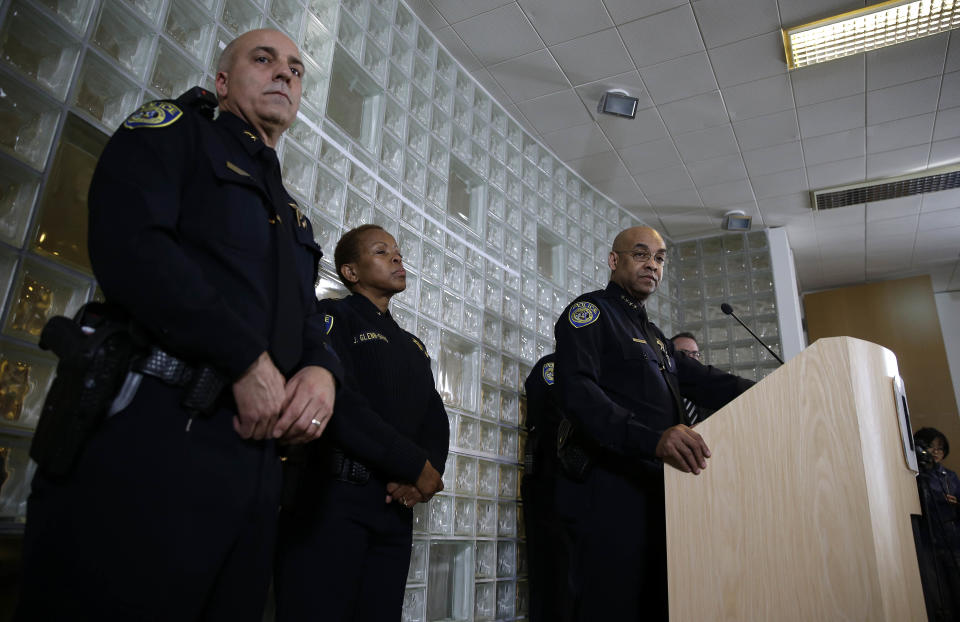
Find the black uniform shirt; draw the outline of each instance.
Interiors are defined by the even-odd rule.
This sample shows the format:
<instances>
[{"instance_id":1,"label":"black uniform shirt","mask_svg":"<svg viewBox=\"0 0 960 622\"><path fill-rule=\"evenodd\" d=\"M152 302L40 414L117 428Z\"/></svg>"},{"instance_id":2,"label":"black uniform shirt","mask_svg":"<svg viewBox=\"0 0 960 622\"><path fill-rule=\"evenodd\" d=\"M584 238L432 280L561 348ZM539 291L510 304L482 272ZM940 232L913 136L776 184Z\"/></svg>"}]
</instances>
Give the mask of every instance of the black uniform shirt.
<instances>
[{"instance_id":1,"label":"black uniform shirt","mask_svg":"<svg viewBox=\"0 0 960 622\"><path fill-rule=\"evenodd\" d=\"M258 154L267 148L252 127L226 111L212 122L193 109L173 102L149 102L128 118L107 143L91 183L89 244L92 268L108 300L127 309L152 335L161 347L189 360L214 365L234 379L240 376L263 351L269 350L278 297L277 220L293 228L295 265L289 266L301 297L303 349L298 367L318 364L341 378L341 366L323 331L323 316L317 313L314 289L321 249L314 241L311 226L279 183L268 183Z\"/></svg>"},{"instance_id":2,"label":"black uniform shirt","mask_svg":"<svg viewBox=\"0 0 960 622\"><path fill-rule=\"evenodd\" d=\"M366 296L354 294L342 300L327 299L320 302L328 334L345 367L344 384L339 393L330 426L332 442L340 447L351 457L375 469L389 480L414 483L419 476L427 459L442 474L444 470L449 444L449 423L442 401L435 387L429 357L425 347L418 338L400 328L388 312L382 313Z\"/></svg>"},{"instance_id":3,"label":"black uniform shirt","mask_svg":"<svg viewBox=\"0 0 960 622\"><path fill-rule=\"evenodd\" d=\"M675 356L672 344L655 325L649 322L643 305L615 283L610 282L607 288L582 295L567 307L555 326L556 348L555 386L565 415L602 448L620 456L646 458L654 457L657 443L664 430L681 422L679 409L667 382L672 381L682 395L700 405L718 409L750 387L753 382L701 364L685 356Z\"/></svg>"},{"instance_id":4,"label":"black uniform shirt","mask_svg":"<svg viewBox=\"0 0 960 622\"><path fill-rule=\"evenodd\" d=\"M556 403L554 390L555 378L555 354L551 353L537 361L524 383L527 408L526 425L528 433L525 454L525 476L536 473L549 476L553 473L556 460L556 445L557 431L562 415Z\"/></svg>"}]
</instances>

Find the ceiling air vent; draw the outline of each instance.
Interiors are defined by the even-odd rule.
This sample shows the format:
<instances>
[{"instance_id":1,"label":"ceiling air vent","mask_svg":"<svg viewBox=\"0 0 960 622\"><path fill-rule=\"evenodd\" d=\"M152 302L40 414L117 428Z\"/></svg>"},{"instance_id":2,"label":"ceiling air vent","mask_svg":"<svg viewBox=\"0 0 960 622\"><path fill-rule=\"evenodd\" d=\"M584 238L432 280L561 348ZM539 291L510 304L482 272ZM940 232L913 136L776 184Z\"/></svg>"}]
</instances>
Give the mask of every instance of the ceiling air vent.
<instances>
[{"instance_id":1,"label":"ceiling air vent","mask_svg":"<svg viewBox=\"0 0 960 622\"><path fill-rule=\"evenodd\" d=\"M960 167L954 166L924 171L916 174L872 181L862 184L831 188L811 192L811 208L817 211L873 202L956 188L960 187Z\"/></svg>"}]
</instances>

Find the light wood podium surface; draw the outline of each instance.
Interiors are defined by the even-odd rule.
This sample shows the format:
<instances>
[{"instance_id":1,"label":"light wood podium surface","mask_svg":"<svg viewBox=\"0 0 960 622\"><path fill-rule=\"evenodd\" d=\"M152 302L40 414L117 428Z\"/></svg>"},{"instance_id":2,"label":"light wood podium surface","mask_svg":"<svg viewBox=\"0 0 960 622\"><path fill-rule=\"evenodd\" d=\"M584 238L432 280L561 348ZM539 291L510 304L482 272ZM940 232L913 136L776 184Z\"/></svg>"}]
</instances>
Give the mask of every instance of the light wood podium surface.
<instances>
[{"instance_id":1,"label":"light wood podium surface","mask_svg":"<svg viewBox=\"0 0 960 622\"><path fill-rule=\"evenodd\" d=\"M696 477L665 466L666 509L670 616L671 621L926 621L910 517L920 511L915 475L906 465L893 388L897 362L889 350L862 340L840 337L820 340L697 427L712 451L707 468Z\"/></svg>"}]
</instances>

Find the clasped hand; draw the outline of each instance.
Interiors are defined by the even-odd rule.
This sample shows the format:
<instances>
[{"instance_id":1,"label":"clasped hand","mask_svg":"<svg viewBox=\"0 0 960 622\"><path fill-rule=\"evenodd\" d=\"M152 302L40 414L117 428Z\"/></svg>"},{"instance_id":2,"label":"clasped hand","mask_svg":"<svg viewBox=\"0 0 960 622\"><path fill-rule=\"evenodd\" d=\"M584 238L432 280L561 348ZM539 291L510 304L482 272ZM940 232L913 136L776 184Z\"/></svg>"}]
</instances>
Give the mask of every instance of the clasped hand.
<instances>
[{"instance_id":1,"label":"clasped hand","mask_svg":"<svg viewBox=\"0 0 960 622\"><path fill-rule=\"evenodd\" d=\"M415 484L403 484L396 482L387 483L387 494L385 500L386 504L396 501L407 507L411 508L418 503L428 502L435 494L443 489L442 475L432 466L429 460L427 460Z\"/></svg>"},{"instance_id":2,"label":"clasped hand","mask_svg":"<svg viewBox=\"0 0 960 622\"><path fill-rule=\"evenodd\" d=\"M288 443L305 443L320 437L332 414L336 389L335 381L329 370L316 366L306 366L286 381L265 351L232 386L238 413L233 422L234 428L242 438L259 440L273 438Z\"/></svg>"}]
</instances>

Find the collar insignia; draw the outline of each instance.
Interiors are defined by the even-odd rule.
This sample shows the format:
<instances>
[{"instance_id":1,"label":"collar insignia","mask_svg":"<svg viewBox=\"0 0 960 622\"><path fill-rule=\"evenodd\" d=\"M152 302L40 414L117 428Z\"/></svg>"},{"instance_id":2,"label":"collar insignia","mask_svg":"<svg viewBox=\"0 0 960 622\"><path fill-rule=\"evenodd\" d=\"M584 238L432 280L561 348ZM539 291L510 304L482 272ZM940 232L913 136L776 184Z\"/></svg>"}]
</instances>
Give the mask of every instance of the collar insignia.
<instances>
[{"instance_id":1,"label":"collar insignia","mask_svg":"<svg viewBox=\"0 0 960 622\"><path fill-rule=\"evenodd\" d=\"M248 130L243 130L243 134L247 136L250 140L256 142L259 138L253 133Z\"/></svg>"}]
</instances>

